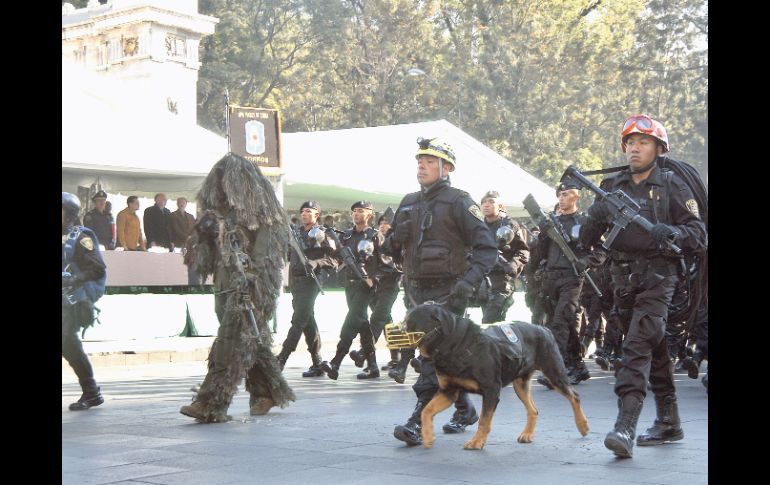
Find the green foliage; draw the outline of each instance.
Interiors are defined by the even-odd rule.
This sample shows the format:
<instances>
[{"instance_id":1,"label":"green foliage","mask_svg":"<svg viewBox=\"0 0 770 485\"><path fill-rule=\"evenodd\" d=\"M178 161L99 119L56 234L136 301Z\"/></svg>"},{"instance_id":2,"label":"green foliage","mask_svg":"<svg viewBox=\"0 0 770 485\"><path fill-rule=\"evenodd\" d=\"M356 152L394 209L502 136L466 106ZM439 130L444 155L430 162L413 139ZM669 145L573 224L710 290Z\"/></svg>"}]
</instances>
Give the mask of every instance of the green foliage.
<instances>
[{"instance_id":1,"label":"green foliage","mask_svg":"<svg viewBox=\"0 0 770 485\"><path fill-rule=\"evenodd\" d=\"M541 179L555 185L566 165L589 169L626 163L619 147L619 130L626 116L642 111L662 121L669 132L673 157L694 164L708 181L708 125L707 0L418 0L200 0L200 12L221 18L214 35L204 38L199 86L199 122L223 133L223 92L228 87L232 103L281 109L284 131L312 131L403 123L446 118Z\"/></svg>"}]
</instances>

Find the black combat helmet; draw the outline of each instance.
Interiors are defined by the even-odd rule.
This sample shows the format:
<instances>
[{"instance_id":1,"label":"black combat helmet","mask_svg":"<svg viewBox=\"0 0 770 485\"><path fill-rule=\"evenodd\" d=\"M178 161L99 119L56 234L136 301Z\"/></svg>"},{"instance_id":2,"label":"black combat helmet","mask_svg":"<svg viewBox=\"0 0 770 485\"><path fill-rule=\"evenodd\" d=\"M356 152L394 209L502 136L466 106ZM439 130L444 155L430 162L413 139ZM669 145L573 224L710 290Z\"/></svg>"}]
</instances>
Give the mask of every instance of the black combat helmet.
<instances>
[{"instance_id":1,"label":"black combat helmet","mask_svg":"<svg viewBox=\"0 0 770 485\"><path fill-rule=\"evenodd\" d=\"M66 192L62 192L62 207L64 210L65 217L65 221L71 223L77 220L81 207L79 199L71 193Z\"/></svg>"}]
</instances>

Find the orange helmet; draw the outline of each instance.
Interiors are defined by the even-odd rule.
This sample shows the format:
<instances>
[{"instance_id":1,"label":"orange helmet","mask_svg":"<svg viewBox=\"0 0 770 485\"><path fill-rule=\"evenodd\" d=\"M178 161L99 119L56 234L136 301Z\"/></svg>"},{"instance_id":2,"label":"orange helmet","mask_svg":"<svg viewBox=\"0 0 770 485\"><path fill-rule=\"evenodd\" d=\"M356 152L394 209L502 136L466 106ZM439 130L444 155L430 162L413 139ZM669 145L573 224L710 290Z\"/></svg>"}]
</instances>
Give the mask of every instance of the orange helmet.
<instances>
[{"instance_id":1,"label":"orange helmet","mask_svg":"<svg viewBox=\"0 0 770 485\"><path fill-rule=\"evenodd\" d=\"M651 136L659 141L664 146L664 153L670 151L667 133L663 125L659 122L646 115L638 114L630 117L626 120L623 126L621 136L621 148L624 154L626 151L626 140L628 136L635 133L639 133Z\"/></svg>"}]
</instances>

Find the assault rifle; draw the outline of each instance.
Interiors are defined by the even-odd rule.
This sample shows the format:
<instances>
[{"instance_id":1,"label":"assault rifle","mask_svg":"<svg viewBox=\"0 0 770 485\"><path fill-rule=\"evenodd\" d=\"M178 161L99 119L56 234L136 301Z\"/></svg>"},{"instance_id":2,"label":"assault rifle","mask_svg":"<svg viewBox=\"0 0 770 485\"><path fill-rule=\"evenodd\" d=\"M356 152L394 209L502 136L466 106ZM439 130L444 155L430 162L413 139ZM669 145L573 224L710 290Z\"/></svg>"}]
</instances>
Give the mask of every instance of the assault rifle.
<instances>
[{"instance_id":1,"label":"assault rifle","mask_svg":"<svg viewBox=\"0 0 770 485\"><path fill-rule=\"evenodd\" d=\"M624 192L619 189L609 193L594 184L575 168L572 164L565 171L561 179L563 181L567 178L581 186L588 189L596 194L598 200L605 201L613 215L612 228L602 244L604 248L609 250L618 234L631 222L635 223L647 232L651 231L653 224L648 220L639 214L640 206ZM673 243L679 236L678 231L663 241L665 247L677 254L681 254L682 250Z\"/></svg>"},{"instance_id":2,"label":"assault rifle","mask_svg":"<svg viewBox=\"0 0 770 485\"><path fill-rule=\"evenodd\" d=\"M303 267L306 277L312 277L321 294L325 294L320 283L301 246L298 235L293 225L290 223L289 228L290 235L289 242L290 246L294 251Z\"/></svg>"},{"instance_id":3,"label":"assault rifle","mask_svg":"<svg viewBox=\"0 0 770 485\"><path fill-rule=\"evenodd\" d=\"M254 306L250 296L248 279L245 272L244 266L248 264L249 258L242 250L235 230L227 230L226 234L225 243L229 245L232 252L235 257L233 258L236 270L239 275L238 287L236 291L240 294L240 303L247 314L256 336L258 342L261 342L261 337L253 311Z\"/></svg>"},{"instance_id":4,"label":"assault rifle","mask_svg":"<svg viewBox=\"0 0 770 485\"><path fill-rule=\"evenodd\" d=\"M559 247L570 263L576 276L583 276L591 285L600 298L602 294L598 287L588 273L587 269L579 272L575 264L579 260L568 244L563 226L558 220L553 212L549 213L547 217L534 198L532 194L528 194L523 203L532 220L537 226L541 220L547 219L551 221L546 230L548 235Z\"/></svg>"},{"instance_id":5,"label":"assault rifle","mask_svg":"<svg viewBox=\"0 0 770 485\"><path fill-rule=\"evenodd\" d=\"M368 275L365 274L365 269L359 266L357 259L350 248L342 244L338 238L337 233L344 233L333 228L330 228L326 231L335 242L341 253L344 264L352 270L356 277L364 283L368 285Z\"/></svg>"}]
</instances>

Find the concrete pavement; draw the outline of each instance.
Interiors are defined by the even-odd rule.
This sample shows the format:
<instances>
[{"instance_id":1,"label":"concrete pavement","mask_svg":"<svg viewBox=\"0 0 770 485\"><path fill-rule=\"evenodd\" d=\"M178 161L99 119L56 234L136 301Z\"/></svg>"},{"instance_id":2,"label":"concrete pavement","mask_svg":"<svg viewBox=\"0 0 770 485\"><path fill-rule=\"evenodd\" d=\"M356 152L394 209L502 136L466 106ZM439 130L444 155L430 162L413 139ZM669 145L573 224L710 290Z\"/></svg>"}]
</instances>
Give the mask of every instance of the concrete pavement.
<instances>
[{"instance_id":1,"label":"concrete pavement","mask_svg":"<svg viewBox=\"0 0 770 485\"><path fill-rule=\"evenodd\" d=\"M304 380L300 375L309 363L306 351L296 352L284 372L298 399L286 409L273 409L267 416L251 417L248 413L248 395L241 387L229 411L235 420L220 424L199 424L177 411L192 398L191 386L201 382L206 370L204 361L97 366L94 372L107 402L86 412L69 412L66 406L81 395L74 375L63 367L62 404L62 484L248 484L393 484L407 481L424 484L588 484L621 482L627 484L705 484L708 480L708 399L700 381L675 375L685 439L657 447L635 447L634 459L618 460L603 445L604 434L612 427L616 413L616 399L612 391L614 376L589 362L592 378L577 386L592 431L584 438L576 430L569 403L561 396L533 382L533 396L540 413L534 443L521 445L515 441L526 421L526 411L510 387L504 388L487 445L482 451L465 451L462 446L477 426L459 435L444 435L440 428L452 415L448 409L436 417L437 440L433 448L409 447L392 437L393 426L404 423L416 401L410 385L416 376L411 372L403 386L387 378L359 381L354 377L358 371L347 358L337 382L324 377ZM651 425L655 415L654 402L650 394L642 411L638 432ZM379 362L387 362L387 349L378 350ZM472 396L478 410L481 406L480 396Z\"/></svg>"}]
</instances>

